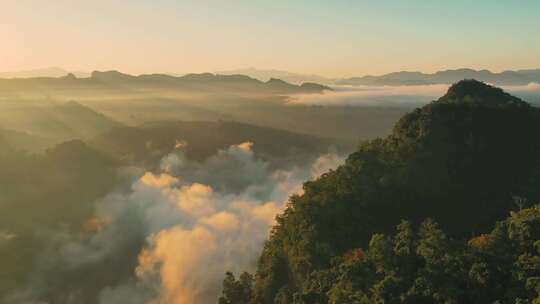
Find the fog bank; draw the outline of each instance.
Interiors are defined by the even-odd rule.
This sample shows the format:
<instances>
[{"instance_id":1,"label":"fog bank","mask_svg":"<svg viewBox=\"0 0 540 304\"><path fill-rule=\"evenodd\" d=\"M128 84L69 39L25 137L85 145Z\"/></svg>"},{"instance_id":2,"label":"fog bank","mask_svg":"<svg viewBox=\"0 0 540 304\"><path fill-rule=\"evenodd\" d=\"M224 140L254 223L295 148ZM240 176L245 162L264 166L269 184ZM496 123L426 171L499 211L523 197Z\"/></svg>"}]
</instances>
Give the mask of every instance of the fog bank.
<instances>
[{"instance_id":1,"label":"fog bank","mask_svg":"<svg viewBox=\"0 0 540 304\"><path fill-rule=\"evenodd\" d=\"M289 104L319 105L322 106L360 106L401 107L416 107L421 106L445 94L450 84L438 84L434 85L389 86L333 86L334 91L327 91L323 94L314 94L294 95L289 98ZM531 83L525 86L507 86L501 87L506 91L535 104L540 95L540 84L536 83Z\"/></svg>"}]
</instances>

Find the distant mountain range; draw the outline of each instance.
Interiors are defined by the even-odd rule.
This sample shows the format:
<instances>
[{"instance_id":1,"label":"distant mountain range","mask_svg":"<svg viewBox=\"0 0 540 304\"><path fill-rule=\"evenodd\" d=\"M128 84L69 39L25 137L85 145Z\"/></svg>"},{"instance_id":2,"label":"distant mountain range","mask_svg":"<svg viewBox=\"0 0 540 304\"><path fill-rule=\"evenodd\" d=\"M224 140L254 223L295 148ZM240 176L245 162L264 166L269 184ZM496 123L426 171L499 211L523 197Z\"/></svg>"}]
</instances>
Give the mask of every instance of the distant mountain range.
<instances>
[{"instance_id":1,"label":"distant mountain range","mask_svg":"<svg viewBox=\"0 0 540 304\"><path fill-rule=\"evenodd\" d=\"M465 79L474 79L485 82L498 85L526 85L533 82L540 83L540 69L534 69L511 71L506 71L499 73L494 73L487 70L459 69L454 70L446 70L437 72L432 74L428 74L419 72L410 72L404 71L391 73L379 76L370 76L356 77L338 80L334 84L343 85L386 85L390 86L407 85L450 84Z\"/></svg>"},{"instance_id":2,"label":"distant mountain range","mask_svg":"<svg viewBox=\"0 0 540 304\"><path fill-rule=\"evenodd\" d=\"M315 82L327 85L361 85L378 86L382 85L389 86L418 85L441 84L450 84L465 79L474 79L485 82L498 85L526 85L532 82L540 83L540 69L512 70L504 71L500 73L495 73L488 70L460 69L439 71L433 74L405 71L395 72L377 76L370 75L359 77L333 79L315 75L300 74L277 70L262 70L253 68L217 72L219 74L240 74L249 76L264 81L271 78L278 78L291 83Z\"/></svg>"},{"instance_id":3,"label":"distant mountain range","mask_svg":"<svg viewBox=\"0 0 540 304\"><path fill-rule=\"evenodd\" d=\"M185 81L192 82L196 81L217 83L221 82L255 84L260 86L266 84L270 87L276 85L282 89L303 91L306 87L299 89L294 87L304 84L308 89L316 89L312 84L333 85L359 85L378 86L382 85L389 86L418 85L441 84L450 84L465 79L473 79L497 85L526 85L533 82L540 83L540 69L507 70L499 73L495 73L488 70L476 70L466 68L440 71L433 73L426 73L411 71L394 72L377 76L371 75L347 78L329 78L317 75L296 73L281 70L249 68L223 71L212 73L178 75L174 74L154 74L135 76L114 71L89 73L83 72L71 72L61 68L54 67L18 72L0 72L0 78L59 78L72 75L78 78L93 78L106 79L112 81L136 81L143 82L154 81L181 82ZM317 87L316 91L322 88ZM288 86L283 84L287 82Z\"/></svg>"},{"instance_id":4,"label":"distant mountain range","mask_svg":"<svg viewBox=\"0 0 540 304\"><path fill-rule=\"evenodd\" d=\"M317 75L294 73L286 71L270 69L267 70L263 69L258 69L251 67L251 68L231 70L225 71L219 71L215 74L224 75L246 75L253 78L258 79L262 81L267 81L273 78L280 79L287 82L295 84L300 84L306 82L313 82L325 84L331 84L335 83L335 79L325 77Z\"/></svg>"},{"instance_id":5,"label":"distant mountain range","mask_svg":"<svg viewBox=\"0 0 540 304\"><path fill-rule=\"evenodd\" d=\"M107 88L116 87L140 89L171 89L185 91L212 92L223 92L269 94L319 93L332 89L326 86L310 82L305 82L300 85L292 84L276 78L272 78L264 82L245 75L220 75L208 73L196 74L188 74L180 77L163 74L152 74L135 76L115 71L93 71L89 77L79 78L71 72L61 77L22 78L8 79L0 79L0 88L8 90L12 88L22 89L21 88L38 86L44 88L59 88L64 87L71 88L78 87Z\"/></svg>"}]
</instances>

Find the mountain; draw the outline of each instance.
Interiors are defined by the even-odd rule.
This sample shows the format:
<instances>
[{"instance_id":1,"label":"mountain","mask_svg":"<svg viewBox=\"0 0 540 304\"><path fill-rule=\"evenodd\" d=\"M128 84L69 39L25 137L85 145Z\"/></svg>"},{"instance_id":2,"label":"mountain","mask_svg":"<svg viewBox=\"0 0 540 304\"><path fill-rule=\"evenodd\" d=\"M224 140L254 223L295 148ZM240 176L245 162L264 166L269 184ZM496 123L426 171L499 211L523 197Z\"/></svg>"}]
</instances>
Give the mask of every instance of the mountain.
<instances>
[{"instance_id":1,"label":"mountain","mask_svg":"<svg viewBox=\"0 0 540 304\"><path fill-rule=\"evenodd\" d=\"M168 89L184 91L232 93L281 94L310 93L321 93L332 88L320 85L316 86L310 84L306 86L290 84L283 81L275 79L265 82L243 75L217 75L209 73L195 74L189 74L179 77L162 74L154 74L134 76L116 71L94 71L89 78L78 78L73 74L68 74L62 77L54 78L0 79L0 87L6 90L35 88L37 85L41 89L68 89L81 88L109 90L113 88L124 89Z\"/></svg>"},{"instance_id":2,"label":"mountain","mask_svg":"<svg viewBox=\"0 0 540 304\"><path fill-rule=\"evenodd\" d=\"M83 72L72 72L56 67L51 67L49 68L37 69L31 70L12 72L0 72L0 78L55 78L62 77L71 73L79 77L88 77L90 74Z\"/></svg>"},{"instance_id":3,"label":"mountain","mask_svg":"<svg viewBox=\"0 0 540 304\"><path fill-rule=\"evenodd\" d=\"M21 150L31 152L37 152L42 151L46 148L54 144L54 142L47 138L42 137L23 132L16 131L7 129L0 129L0 151L10 150L19 151Z\"/></svg>"},{"instance_id":4,"label":"mountain","mask_svg":"<svg viewBox=\"0 0 540 304\"><path fill-rule=\"evenodd\" d=\"M509 71L504 71L500 73L494 73L487 70L459 69L454 70L449 70L439 71L433 74L429 74L418 72L410 72L404 71L391 73L379 76L371 76L355 77L336 81L336 84L343 85L387 85L391 86L400 85L417 85L440 84L447 84L456 82L462 79L474 79L498 85L526 85L532 82L540 83L540 69Z\"/></svg>"},{"instance_id":5,"label":"mountain","mask_svg":"<svg viewBox=\"0 0 540 304\"><path fill-rule=\"evenodd\" d=\"M270 69L267 70L263 69L258 69L251 67L251 68L222 71L216 72L216 74L223 75L245 75L265 82L273 78L280 79L293 84L301 84L307 82L312 82L324 84L330 84L335 81L332 79L316 75L301 74L297 73L293 73L286 71Z\"/></svg>"},{"instance_id":6,"label":"mountain","mask_svg":"<svg viewBox=\"0 0 540 304\"><path fill-rule=\"evenodd\" d=\"M64 103L36 103L14 102L5 106L0 113L0 124L3 128L21 132L44 139L52 143L57 143L71 139L82 139L92 137L113 127L121 126L121 124L98 112L77 102L72 101Z\"/></svg>"},{"instance_id":7,"label":"mountain","mask_svg":"<svg viewBox=\"0 0 540 304\"><path fill-rule=\"evenodd\" d=\"M540 132L540 111L521 100L506 93L502 90L474 80L463 80L451 86L446 94L437 100L402 117L396 124L391 135L362 144L341 167L305 184L303 194L292 196L286 210L279 216L259 260L253 288L253 303L294 303L316 303L379 303L344 297L349 293L366 292L374 293L381 288L406 285L405 292L394 296L409 299L406 303L476 303L467 299L475 294L441 294L439 285L428 288L429 284L439 284L426 278L426 272L413 273L411 277L401 277L401 273L393 273L397 281L380 282L377 275L384 272L384 268L338 268L350 266L338 264L350 258L359 259L366 254L363 248L374 254L384 249L380 234L392 235L400 221L405 220L414 228L421 223L417 263L414 259L403 263L404 270L410 267L422 268L435 249L429 249L437 239L443 241L447 238L465 243L470 237L490 233L496 222L507 217L510 211L530 206L540 200L540 145L537 139ZM511 295L510 286L489 285L484 287L494 294L506 293ZM480 269L465 269L463 277L449 279L448 273L438 277L461 282ZM433 263L447 266L440 269L454 273L449 268L452 262L437 255ZM339 285L340 279L353 278L356 285ZM371 281L396 285L370 287ZM518 260L516 255L509 260L510 266ZM510 272L505 275L504 280L513 278ZM470 290L459 284L457 290ZM529 294L520 290L520 295L525 297ZM376 260L378 266L387 260ZM519 281L517 285L525 287L525 282ZM448 253L442 246L438 252Z\"/></svg>"},{"instance_id":8,"label":"mountain","mask_svg":"<svg viewBox=\"0 0 540 304\"><path fill-rule=\"evenodd\" d=\"M51 114L51 107L69 101L76 101L95 112L102 113L109 119L126 125L135 126L151 121L175 120L190 121L210 121L227 120L297 132L316 136L347 139L354 142L388 134L394 122L413 106L404 103L397 106L378 105L378 99L368 106L343 106L337 105L323 106L295 104L292 99L316 96L331 98L330 87L311 82L296 85L276 78L270 79L265 82L243 75L190 74L178 77L160 74L134 76L115 71L95 72L89 78L79 78L71 74L58 78L0 79L0 128L12 129L47 137L58 137L58 142L72 138L81 138L76 129L70 130L72 122L65 124ZM296 94L311 94L311 96L291 96Z\"/></svg>"},{"instance_id":9,"label":"mountain","mask_svg":"<svg viewBox=\"0 0 540 304\"><path fill-rule=\"evenodd\" d=\"M69 127L72 131L74 138L87 138L95 136L112 128L121 126L121 125L108 117L88 107L73 101L71 101L52 108L52 115L56 120Z\"/></svg>"},{"instance_id":10,"label":"mountain","mask_svg":"<svg viewBox=\"0 0 540 304\"><path fill-rule=\"evenodd\" d=\"M274 164L281 163L294 163L315 155L327 152L330 147L341 150L348 150L349 146L337 140L313 136L298 134L286 131L234 122L221 121L217 122L199 121L160 121L146 123L138 127L126 127L114 128L98 136L90 142L92 146L111 155L129 165L137 165L151 168L156 167L164 156L170 153L181 143L188 159L203 160L213 155L219 150L225 149L234 144L246 142L254 142L253 150L259 158L267 160Z\"/></svg>"},{"instance_id":11,"label":"mountain","mask_svg":"<svg viewBox=\"0 0 540 304\"><path fill-rule=\"evenodd\" d=\"M128 85L131 83L136 83L150 86L177 87L192 90L211 91L216 90L248 92L252 91L256 92L279 93L321 93L325 90L331 90L330 88L322 85L305 84L301 85L290 84L282 80L273 78L265 82L243 75L238 74L232 75L221 75L208 73L196 74L188 74L183 76L177 77L166 75L148 75L132 76L114 71L109 72L96 72L92 73L92 79L103 80L110 82L123 82Z\"/></svg>"}]
</instances>

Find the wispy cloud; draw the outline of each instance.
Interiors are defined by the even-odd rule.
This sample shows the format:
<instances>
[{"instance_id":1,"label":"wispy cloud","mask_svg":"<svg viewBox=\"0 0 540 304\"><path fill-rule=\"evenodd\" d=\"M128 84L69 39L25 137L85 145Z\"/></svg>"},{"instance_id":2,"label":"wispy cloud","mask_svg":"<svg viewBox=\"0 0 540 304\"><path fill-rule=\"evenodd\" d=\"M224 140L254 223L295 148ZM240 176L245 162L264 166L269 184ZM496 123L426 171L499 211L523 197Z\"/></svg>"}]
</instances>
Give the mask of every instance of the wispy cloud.
<instances>
[{"instance_id":1,"label":"wispy cloud","mask_svg":"<svg viewBox=\"0 0 540 304\"><path fill-rule=\"evenodd\" d=\"M392 107L415 107L423 105L443 95L447 90L450 85L442 84L436 85L400 86L337 86L333 87L334 91L328 92L324 94L311 94L290 96L289 101L290 104L318 105L331 106L369 106ZM540 94L540 84L536 83L531 83L524 86L507 86L503 87L506 91L524 98L529 97L529 94Z\"/></svg>"}]
</instances>

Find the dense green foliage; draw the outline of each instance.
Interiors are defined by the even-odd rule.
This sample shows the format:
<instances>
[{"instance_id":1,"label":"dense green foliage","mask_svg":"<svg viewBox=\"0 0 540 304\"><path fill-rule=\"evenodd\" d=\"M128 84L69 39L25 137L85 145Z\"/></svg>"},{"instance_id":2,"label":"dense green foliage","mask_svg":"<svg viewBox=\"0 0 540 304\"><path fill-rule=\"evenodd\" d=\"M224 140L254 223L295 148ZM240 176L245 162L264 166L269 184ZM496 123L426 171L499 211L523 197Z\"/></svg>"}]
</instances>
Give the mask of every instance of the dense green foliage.
<instances>
[{"instance_id":1,"label":"dense green foliage","mask_svg":"<svg viewBox=\"0 0 540 304\"><path fill-rule=\"evenodd\" d=\"M218 304L249 304L253 296L252 294L253 290L253 277L249 273L245 272L242 274L238 280L235 277L231 272L227 272L226 277L223 282L223 293L219 300Z\"/></svg>"},{"instance_id":2,"label":"dense green foliage","mask_svg":"<svg viewBox=\"0 0 540 304\"><path fill-rule=\"evenodd\" d=\"M384 263L362 264L353 282L337 280L341 274L334 262L356 248L369 248L366 252L385 251L387 239L378 233L390 234L402 218L417 226L427 218L433 218L451 239L461 241L490 230L497 221L505 218L509 211L540 201L539 150L538 136L540 123L537 109L501 90L473 80L466 80L453 85L445 96L404 116L396 125L390 136L363 144L347 159L346 164L314 181L304 184L304 194L292 197L284 213L280 215L260 258L256 275L253 299L255 303L293 303L293 298L305 295L310 299L313 287L322 288L316 295L330 298L333 303L363 303L364 299L383 303L373 294L374 290L395 290L393 303L409 295L416 297L409 303L419 303L425 294L427 302L478 303L454 292L467 286L461 284L460 262L436 254L453 254L445 249L438 251L428 248L448 239L432 222L425 222L413 242L419 243L409 252L415 252L411 262L421 257L432 259L430 263L442 265L440 270L421 270L448 272L432 274L453 281L453 276L459 284L446 287L452 290L438 291L427 285L435 282L417 275L404 277L398 274L379 277L375 268L383 267ZM423 268L407 261L395 267L414 267L415 273ZM313 279L326 272L338 274L321 276L324 283ZM309 303L326 302L312 299L303 301ZM486 282L488 290L496 287L490 282Z\"/></svg>"},{"instance_id":3,"label":"dense green foliage","mask_svg":"<svg viewBox=\"0 0 540 304\"><path fill-rule=\"evenodd\" d=\"M331 267L313 272L303 283L300 291L291 296L285 288L276 297L275 303L313 304L317 303L346 304L391 303L493 303L540 303L540 204L531 208L512 213L506 220L498 223L490 233L476 236L467 241L450 239L433 220L428 219L421 223L416 230L409 221L402 221L397 227L397 231L393 235L374 234L365 250L358 248L352 249L344 254L333 259ZM252 298L246 301L246 296L252 293L250 276L245 274L237 281L230 272L224 282L224 291L219 303L259 303L260 299Z\"/></svg>"}]
</instances>

